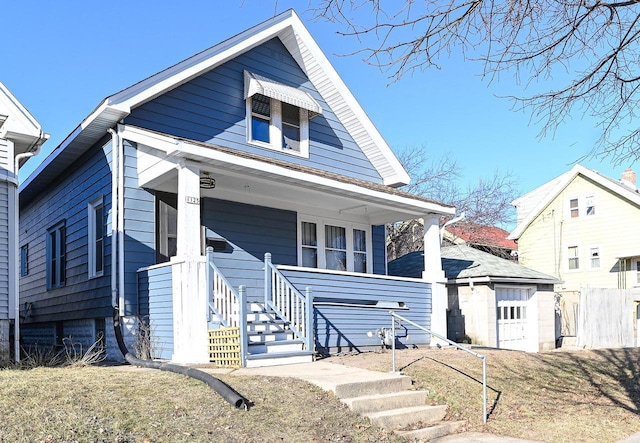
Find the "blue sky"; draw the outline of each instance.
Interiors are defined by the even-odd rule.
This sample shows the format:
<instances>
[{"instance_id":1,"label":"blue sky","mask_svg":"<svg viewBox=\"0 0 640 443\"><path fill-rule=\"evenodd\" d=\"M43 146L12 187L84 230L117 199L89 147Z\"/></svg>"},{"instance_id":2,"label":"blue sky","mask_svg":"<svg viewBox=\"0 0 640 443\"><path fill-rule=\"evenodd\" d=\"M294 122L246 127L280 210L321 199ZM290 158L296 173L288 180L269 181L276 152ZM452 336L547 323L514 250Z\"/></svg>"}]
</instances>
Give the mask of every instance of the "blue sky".
<instances>
[{"instance_id":1,"label":"blue sky","mask_svg":"<svg viewBox=\"0 0 640 443\"><path fill-rule=\"evenodd\" d=\"M553 137L538 139L539 125L530 124L530 115L512 111L510 102L495 96L513 93L524 94L507 75L490 85L480 79L482 65L463 61L458 54L443 62L443 68L417 72L391 84L385 74L362 60L362 56L341 56L358 49L358 41L337 35L338 25L322 20L313 20L306 1L229 0L221 1L212 0L169 2L165 0L97 2L70 0L43 2L39 0L10 1L3 5L3 42L0 46L0 79L27 108L51 136L41 155L29 161L20 172L22 180L106 97L291 7L295 8L316 40L391 147L396 151L411 145L424 146L429 156L437 158L448 152L457 162L463 175L460 187L493 175L494 171L508 172L518 179L521 193L527 192L570 169L573 162L589 152L598 135L593 121L583 120L577 115L560 128ZM581 164L617 179L628 165L613 166L607 161L589 160Z\"/></svg>"}]
</instances>

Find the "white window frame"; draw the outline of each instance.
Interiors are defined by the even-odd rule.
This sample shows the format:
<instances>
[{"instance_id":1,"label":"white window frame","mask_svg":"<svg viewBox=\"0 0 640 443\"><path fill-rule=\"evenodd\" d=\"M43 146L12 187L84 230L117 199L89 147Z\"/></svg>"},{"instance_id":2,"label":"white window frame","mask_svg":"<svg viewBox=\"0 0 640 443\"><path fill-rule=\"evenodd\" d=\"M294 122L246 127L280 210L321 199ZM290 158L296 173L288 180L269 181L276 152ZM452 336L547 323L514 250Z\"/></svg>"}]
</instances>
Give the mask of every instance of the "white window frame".
<instances>
[{"instance_id":1,"label":"white window frame","mask_svg":"<svg viewBox=\"0 0 640 443\"><path fill-rule=\"evenodd\" d=\"M634 286L640 286L640 257L637 257L633 260L635 264L636 276L636 282L635 280Z\"/></svg>"},{"instance_id":2,"label":"white window frame","mask_svg":"<svg viewBox=\"0 0 640 443\"><path fill-rule=\"evenodd\" d=\"M252 119L253 115L252 108L252 97L246 98L246 123L247 143L261 147L270 149L292 155L307 158L309 157L309 114L308 110L298 107L299 111L300 149L297 151L291 149L287 149L282 146L282 102L276 99L269 97L271 114L269 132L269 144L258 140L254 140L251 132L252 128Z\"/></svg>"},{"instance_id":3,"label":"white window frame","mask_svg":"<svg viewBox=\"0 0 640 443\"><path fill-rule=\"evenodd\" d=\"M366 224L348 221L329 219L298 214L297 235L298 266L302 266L302 222L315 223L316 227L317 245L317 269L326 269L325 239L325 226L330 225L345 228L347 252L347 267L346 271L334 271L337 272L354 272L354 266L353 229L363 230L366 234L366 274L373 274L373 258L372 227ZM363 273L357 272L360 276Z\"/></svg>"},{"instance_id":4,"label":"white window frame","mask_svg":"<svg viewBox=\"0 0 640 443\"><path fill-rule=\"evenodd\" d=\"M598 212L598 205L597 196L593 193L590 193L579 196L573 195L567 198L567 206L566 213L568 221L575 220L579 220L592 217L597 216ZM577 200L578 205L575 209L571 207L571 200ZM572 209L579 211L577 217L572 217L571 215ZM591 214L588 213L588 207L593 207L594 209L593 213ZM587 204L591 200L591 205Z\"/></svg>"},{"instance_id":5,"label":"white window frame","mask_svg":"<svg viewBox=\"0 0 640 443\"><path fill-rule=\"evenodd\" d=\"M104 244L106 235L105 234L104 212L105 208L102 196L88 204L88 236L88 278L96 278L104 275ZM96 271L97 256L98 252L97 250L98 234L95 229L96 225L96 212L98 209L102 209L102 232L100 237L102 245L102 268Z\"/></svg>"},{"instance_id":6,"label":"white window frame","mask_svg":"<svg viewBox=\"0 0 640 443\"><path fill-rule=\"evenodd\" d=\"M588 265L589 269L596 270L598 270L602 268L602 248L598 245L591 245L587 248L588 252ZM598 266L593 266L593 262L594 256L592 255L594 250L597 250Z\"/></svg>"},{"instance_id":7,"label":"white window frame","mask_svg":"<svg viewBox=\"0 0 640 443\"><path fill-rule=\"evenodd\" d=\"M566 247L567 259L565 263L566 263L566 268L567 272L579 272L582 270L581 263L581 256L580 258L581 249L580 245L576 244L571 244ZM573 269L570 266L570 260L574 258L578 260L578 264L577 268ZM574 247L576 248L577 254L575 257L569 255L569 250Z\"/></svg>"}]
</instances>

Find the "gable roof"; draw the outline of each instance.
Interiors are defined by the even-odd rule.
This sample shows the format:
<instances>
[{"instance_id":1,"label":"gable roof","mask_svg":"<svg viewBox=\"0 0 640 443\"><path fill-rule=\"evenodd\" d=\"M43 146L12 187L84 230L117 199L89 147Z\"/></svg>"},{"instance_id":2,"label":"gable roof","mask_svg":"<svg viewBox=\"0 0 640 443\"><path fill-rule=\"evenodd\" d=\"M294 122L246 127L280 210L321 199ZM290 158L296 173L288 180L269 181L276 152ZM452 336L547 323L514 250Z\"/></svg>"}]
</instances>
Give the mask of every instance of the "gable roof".
<instances>
[{"instance_id":1,"label":"gable roof","mask_svg":"<svg viewBox=\"0 0 640 443\"><path fill-rule=\"evenodd\" d=\"M517 240L527 228L550 203L579 175L588 179L607 189L613 193L634 203L640 206L640 195L637 190L626 185L621 182L607 177L593 170L591 170L580 165L575 165L571 170L550 181L515 200L511 204L519 209L518 224L508 238L510 239Z\"/></svg>"},{"instance_id":2,"label":"gable roof","mask_svg":"<svg viewBox=\"0 0 640 443\"><path fill-rule=\"evenodd\" d=\"M279 38L311 82L382 177L384 185L397 187L407 184L410 180L409 176L366 114L294 11L288 10L247 30L106 98L81 123L45 160L40 166L25 182L23 188L31 185L37 176L43 175L42 179L47 183L65 169L69 163L86 151L135 108L252 49L275 37Z\"/></svg>"},{"instance_id":3,"label":"gable roof","mask_svg":"<svg viewBox=\"0 0 640 443\"><path fill-rule=\"evenodd\" d=\"M37 121L29 112L15 97L1 81L0 84L0 138L13 140L16 154L24 152L29 152L36 151L38 147L48 139L49 135L44 133L40 125Z\"/></svg>"},{"instance_id":4,"label":"gable roof","mask_svg":"<svg viewBox=\"0 0 640 443\"><path fill-rule=\"evenodd\" d=\"M453 225L445 226L444 237L450 241L457 244L463 243L472 244L483 246L494 247L512 250L517 250L517 244L514 240L508 239L509 232L498 227L488 226L467 221L465 222L459 222Z\"/></svg>"},{"instance_id":5,"label":"gable roof","mask_svg":"<svg viewBox=\"0 0 640 443\"><path fill-rule=\"evenodd\" d=\"M515 263L465 245L454 245L441 248L441 262L446 277L450 283L466 283L470 280L476 282L547 284L560 284L561 280L543 273L536 271ZM420 277L424 264L424 251L415 251L388 263L389 274L410 277Z\"/></svg>"}]
</instances>

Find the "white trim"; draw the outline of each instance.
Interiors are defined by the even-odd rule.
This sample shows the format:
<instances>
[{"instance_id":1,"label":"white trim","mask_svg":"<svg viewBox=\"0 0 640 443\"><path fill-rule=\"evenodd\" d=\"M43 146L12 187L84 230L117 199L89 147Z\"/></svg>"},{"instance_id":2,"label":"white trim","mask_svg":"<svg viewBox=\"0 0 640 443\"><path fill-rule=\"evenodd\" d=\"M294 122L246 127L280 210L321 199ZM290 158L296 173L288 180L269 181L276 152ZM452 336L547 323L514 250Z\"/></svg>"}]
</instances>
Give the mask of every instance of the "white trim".
<instances>
[{"instance_id":1,"label":"white trim","mask_svg":"<svg viewBox=\"0 0 640 443\"><path fill-rule=\"evenodd\" d=\"M90 279L99 277L104 275L105 237L104 216L105 204L104 206L103 196L100 197L88 203L88 218L87 216L88 224L87 238L88 254L88 278ZM102 269L98 271L95 270L97 255L96 246L97 234L95 229L96 223L95 216L97 208L102 208L103 220L101 225L103 229L102 236Z\"/></svg>"},{"instance_id":2,"label":"white trim","mask_svg":"<svg viewBox=\"0 0 640 443\"><path fill-rule=\"evenodd\" d=\"M402 277L383 275L379 274L363 273L344 271L339 271L316 268L314 268L286 265L277 265L278 270L288 270L295 271L310 272L322 274L341 275L355 276L385 280L413 282L418 282L428 284L430 283L424 280L419 278Z\"/></svg>"},{"instance_id":3,"label":"white trim","mask_svg":"<svg viewBox=\"0 0 640 443\"><path fill-rule=\"evenodd\" d=\"M220 163L220 166L227 166L235 170L241 170L245 173L252 173L270 180L278 180L300 186L304 186L316 190L323 190L348 197L355 197L363 202L401 210L410 213L417 218L422 217L426 214L451 215L455 214L455 208L443 206L437 203L424 201L401 195L392 194L368 188L352 183L346 183L326 177L322 177L250 158L239 156L179 140L160 134L154 133L135 127L125 125L119 133L122 138L164 151L170 156L192 158L196 160L205 159L213 163Z\"/></svg>"}]
</instances>

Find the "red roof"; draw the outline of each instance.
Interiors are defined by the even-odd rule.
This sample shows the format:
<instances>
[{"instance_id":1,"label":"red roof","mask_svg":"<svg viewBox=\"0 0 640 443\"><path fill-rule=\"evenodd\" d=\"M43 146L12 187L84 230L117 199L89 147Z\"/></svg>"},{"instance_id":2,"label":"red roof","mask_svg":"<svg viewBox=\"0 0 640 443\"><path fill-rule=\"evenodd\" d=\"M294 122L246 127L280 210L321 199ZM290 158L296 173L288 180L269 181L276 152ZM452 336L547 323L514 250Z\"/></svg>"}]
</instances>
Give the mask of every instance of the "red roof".
<instances>
[{"instance_id":1,"label":"red roof","mask_svg":"<svg viewBox=\"0 0 640 443\"><path fill-rule=\"evenodd\" d=\"M496 247L512 250L517 250L517 243L513 240L507 239L509 232L501 228L481 225L469 222L460 222L446 227L446 231L461 239L466 243Z\"/></svg>"}]
</instances>

